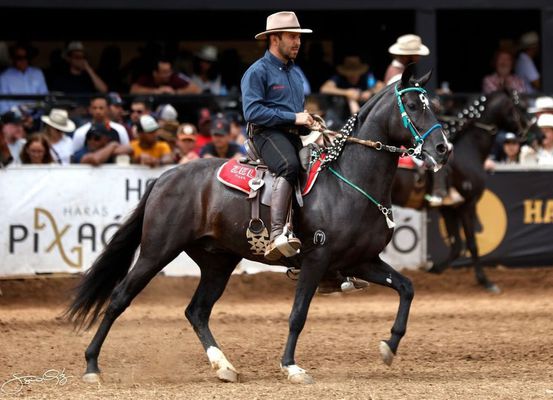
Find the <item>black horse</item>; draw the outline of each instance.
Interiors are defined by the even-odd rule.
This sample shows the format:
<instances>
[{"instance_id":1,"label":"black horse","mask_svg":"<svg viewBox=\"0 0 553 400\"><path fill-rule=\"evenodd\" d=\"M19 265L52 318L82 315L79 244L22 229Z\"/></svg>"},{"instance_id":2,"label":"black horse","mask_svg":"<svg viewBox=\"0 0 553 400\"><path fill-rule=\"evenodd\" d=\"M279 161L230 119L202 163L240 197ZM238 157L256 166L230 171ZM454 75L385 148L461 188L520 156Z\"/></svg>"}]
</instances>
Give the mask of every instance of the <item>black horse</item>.
<instances>
[{"instance_id":1,"label":"black horse","mask_svg":"<svg viewBox=\"0 0 553 400\"><path fill-rule=\"evenodd\" d=\"M467 248L470 252L477 282L491 292L498 293L499 289L486 275L480 261L476 239L476 232L479 224L475 207L485 191L486 172L484 168L484 162L489 154L495 139L496 131L501 130L522 133L525 128L526 123L518 95L509 91L498 91L487 96L481 96L450 122L449 130L454 147L453 156L448 164L449 178L452 184L464 198L465 202L458 206L440 207L440 212L444 219L450 243L450 252L447 259L436 264L428 271L440 274L460 256L463 242L460 233L460 225L463 229ZM421 177L416 171L400 169L396 175L392 190L392 203L401 206L409 206L410 193L420 194L429 190L428 186L421 182Z\"/></svg>"},{"instance_id":2,"label":"black horse","mask_svg":"<svg viewBox=\"0 0 553 400\"><path fill-rule=\"evenodd\" d=\"M295 211L294 220L298 236L304 244L314 243L315 234L320 239L317 245L306 246L296 258L301 267L294 302L289 321L289 334L280 366L291 382L308 383L313 379L295 363L294 355L298 337L304 326L311 300L322 277L329 273L358 277L396 290L400 297L399 309L389 339L381 342L380 349L383 360L390 365L405 332L413 291L411 282L380 259L379 255L391 238L393 230L388 226L390 213L390 191L402 145L409 148L409 152L419 154L431 168L437 168L445 163L449 154L449 144L428 104L422 88L430 74L418 80L413 79L410 67L396 86L387 87L365 105L356 119L351 119L327 160L334 160L319 175L318 182L306 198L304 207ZM82 279L75 298L67 311L70 318L78 325L92 325L102 313L103 317L97 331L85 353L87 364L84 380L94 382L99 380L98 356L103 343L114 321L130 304L133 299L161 269L184 250L198 265L202 273L199 285L185 313L199 338L218 377L225 381L236 381L239 375L218 346L208 326L212 308L223 292L231 274L238 262L243 258L265 262L261 256L252 256L245 235L251 209L243 194L223 186L216 180L216 172L225 160L205 159L174 168L161 175L149 189L131 216L121 227ZM140 244L141 250L134 267L129 270L136 250ZM265 221L269 221L269 209L263 208L260 215ZM364 198L361 192L372 195L378 206Z\"/></svg>"}]
</instances>

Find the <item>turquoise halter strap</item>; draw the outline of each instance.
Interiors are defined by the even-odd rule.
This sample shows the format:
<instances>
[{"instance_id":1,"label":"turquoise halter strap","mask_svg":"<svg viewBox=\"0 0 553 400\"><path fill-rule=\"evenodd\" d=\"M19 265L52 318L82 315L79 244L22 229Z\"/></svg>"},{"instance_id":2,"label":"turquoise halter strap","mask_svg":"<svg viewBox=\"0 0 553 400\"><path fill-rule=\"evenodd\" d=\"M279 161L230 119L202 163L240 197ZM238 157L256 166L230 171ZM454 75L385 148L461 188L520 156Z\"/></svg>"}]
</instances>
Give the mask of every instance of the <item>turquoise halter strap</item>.
<instances>
[{"instance_id":1,"label":"turquoise halter strap","mask_svg":"<svg viewBox=\"0 0 553 400\"><path fill-rule=\"evenodd\" d=\"M404 127L409 129L417 144L422 144L428 135L436 129L441 129L441 124L436 124L429 128L425 133L421 135L415 127L405 109L401 96L405 93L414 91L424 95L427 93L426 90L421 87L411 87L400 90L398 90L398 84L396 84L394 89Z\"/></svg>"}]
</instances>

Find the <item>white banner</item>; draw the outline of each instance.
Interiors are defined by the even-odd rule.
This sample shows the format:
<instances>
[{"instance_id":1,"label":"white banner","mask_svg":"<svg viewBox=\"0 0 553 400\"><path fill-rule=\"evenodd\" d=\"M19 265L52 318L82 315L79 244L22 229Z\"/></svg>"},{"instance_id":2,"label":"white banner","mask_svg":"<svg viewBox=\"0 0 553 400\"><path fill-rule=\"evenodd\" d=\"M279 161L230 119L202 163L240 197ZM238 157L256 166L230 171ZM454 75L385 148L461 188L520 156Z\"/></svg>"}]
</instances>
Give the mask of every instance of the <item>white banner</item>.
<instances>
[{"instance_id":1,"label":"white banner","mask_svg":"<svg viewBox=\"0 0 553 400\"><path fill-rule=\"evenodd\" d=\"M90 266L122 221L136 205L144 193L149 180L156 178L164 170L135 166L104 166L97 168L86 166L73 165L69 166L31 166L11 167L0 170L0 276L60 272L79 273ZM424 215L412 210L394 209L394 219L397 224L395 237L384 253L383 258L395 267L415 268L425 264L426 256ZM184 253L164 269L167 275L198 275L199 269ZM285 271L278 267L269 267L262 264L243 261L240 268L250 273L269 270Z\"/></svg>"}]
</instances>

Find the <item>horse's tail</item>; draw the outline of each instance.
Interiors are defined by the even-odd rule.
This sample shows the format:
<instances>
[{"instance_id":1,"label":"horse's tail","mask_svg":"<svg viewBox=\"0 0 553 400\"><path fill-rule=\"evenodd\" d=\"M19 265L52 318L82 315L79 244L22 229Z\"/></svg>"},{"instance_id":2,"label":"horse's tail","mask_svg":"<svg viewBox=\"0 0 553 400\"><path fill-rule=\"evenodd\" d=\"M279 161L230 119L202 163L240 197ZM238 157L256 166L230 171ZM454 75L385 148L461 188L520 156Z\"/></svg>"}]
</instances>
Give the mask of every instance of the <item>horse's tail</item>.
<instances>
[{"instance_id":1,"label":"horse's tail","mask_svg":"<svg viewBox=\"0 0 553 400\"><path fill-rule=\"evenodd\" d=\"M80 283L75 289L76 295L71 304L65 312L64 316L78 327L86 325L86 329L95 323L104 305L112 293L117 284L127 275L141 240L146 202L156 181L147 188L143 197L132 214L117 231L103 251L94 262L90 269L86 271Z\"/></svg>"}]
</instances>

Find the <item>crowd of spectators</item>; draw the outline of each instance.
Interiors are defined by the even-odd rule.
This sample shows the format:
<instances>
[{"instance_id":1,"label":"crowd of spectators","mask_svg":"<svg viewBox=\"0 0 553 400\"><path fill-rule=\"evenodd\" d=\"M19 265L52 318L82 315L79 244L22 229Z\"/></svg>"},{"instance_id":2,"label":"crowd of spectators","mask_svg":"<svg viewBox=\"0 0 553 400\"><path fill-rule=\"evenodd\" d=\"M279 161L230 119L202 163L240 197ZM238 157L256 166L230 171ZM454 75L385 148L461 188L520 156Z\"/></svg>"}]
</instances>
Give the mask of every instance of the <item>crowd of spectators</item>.
<instances>
[{"instance_id":1,"label":"crowd of spectators","mask_svg":"<svg viewBox=\"0 0 553 400\"><path fill-rule=\"evenodd\" d=\"M1 164L50 163L62 164L79 163L95 165L107 163L133 163L151 166L189 162L202 157L242 157L245 134L239 107L217 114L219 109L199 108L196 118L180 117L174 105L164 103L153 107L151 96L208 94L216 96L236 94L244 67L236 52L226 51L221 54L215 45L207 45L190 55L189 75L182 72L183 61L177 56L169 57L161 49L147 44L140 56L121 68L121 52L114 46L105 47L96 70L89 64L86 47L80 42L74 41L51 57L51 66L44 71L31 65L37 50L26 43L17 43L10 47L11 65L0 72L0 95L20 94L39 95L56 92L68 94L96 93L87 104L80 104L87 111L84 117L57 106L37 118L20 100L0 100L0 160ZM305 94L320 93L341 98L351 114L357 112L362 105L387 85L397 81L407 65L429 54L430 50L417 35L408 34L399 37L388 49L390 63L383 77L378 77L361 54L346 54L335 68L325 61L323 48L319 42L311 43L306 56L297 63L303 71ZM493 56L491 73L482 79L482 91L486 93L506 89L532 94L540 91L540 75L535 63L539 48L539 38L535 32L523 34L518 43L502 42ZM523 146L508 133L500 135L499 152L489 158L488 167L499 162L553 164L553 156L548 157L553 151L553 115L542 106L550 100L553 113L553 98L537 98L535 109L537 125L540 131L535 140ZM323 116L330 128L338 128L342 121L337 112L316 97L310 97L305 108ZM132 95L126 104L119 93ZM47 153L39 159L40 151Z\"/></svg>"},{"instance_id":2,"label":"crowd of spectators","mask_svg":"<svg viewBox=\"0 0 553 400\"><path fill-rule=\"evenodd\" d=\"M231 111L213 114L206 108L201 109L197 121L189 121L179 124L177 111L171 104L163 104L153 110L147 99L136 97L127 108L117 94L97 95L92 97L88 108L89 120L77 127L66 110L54 108L40 118L41 128L35 132L31 126L26 130L24 110L18 106L3 114L0 120L1 131L0 140L0 161L2 165L13 164L87 164L95 166L111 163L122 165L137 164L153 167L171 164L183 164L202 157L237 158L244 156L245 128L238 113Z\"/></svg>"}]
</instances>

